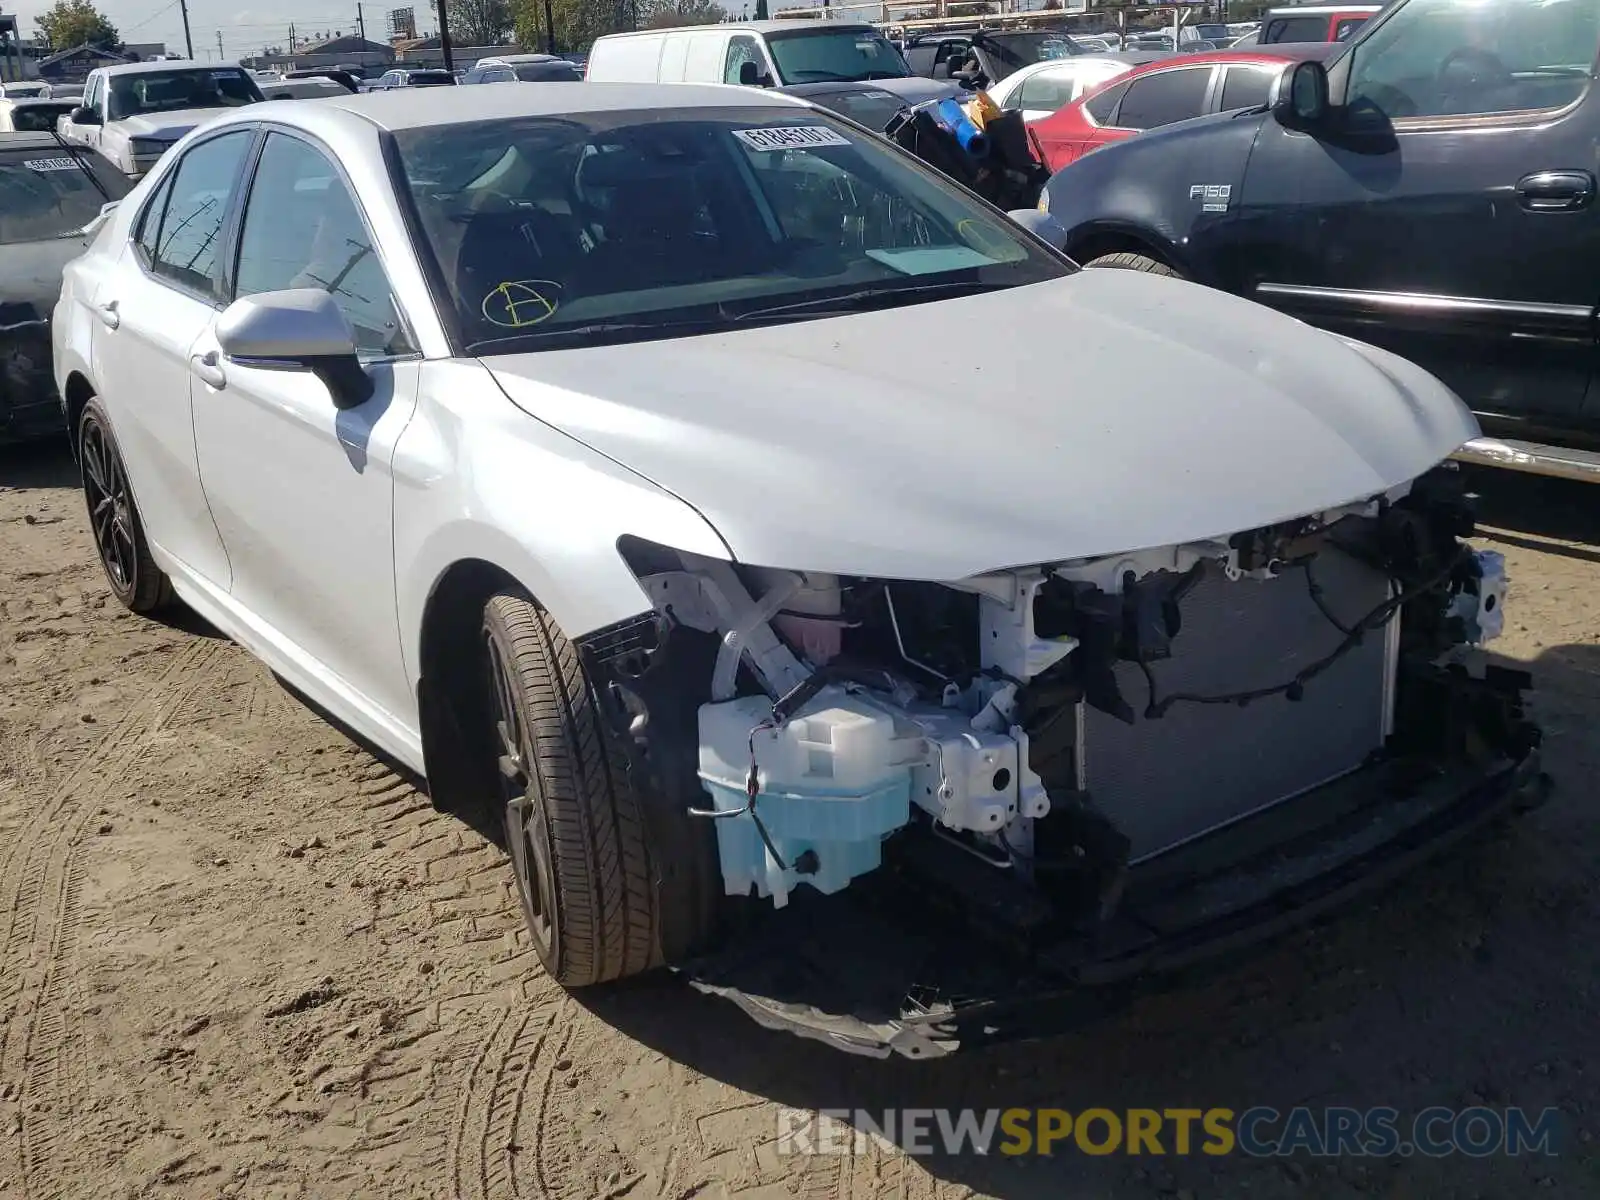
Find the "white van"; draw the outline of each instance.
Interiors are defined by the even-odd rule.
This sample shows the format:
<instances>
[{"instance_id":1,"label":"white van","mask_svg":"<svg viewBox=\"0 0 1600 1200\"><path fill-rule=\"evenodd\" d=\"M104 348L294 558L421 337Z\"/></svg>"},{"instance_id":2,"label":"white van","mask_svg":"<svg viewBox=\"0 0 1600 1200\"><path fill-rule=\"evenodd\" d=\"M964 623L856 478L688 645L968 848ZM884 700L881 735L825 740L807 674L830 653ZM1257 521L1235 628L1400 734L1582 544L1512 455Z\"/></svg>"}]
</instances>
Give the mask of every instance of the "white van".
<instances>
[{"instance_id":1,"label":"white van","mask_svg":"<svg viewBox=\"0 0 1600 1200\"><path fill-rule=\"evenodd\" d=\"M586 79L592 82L685 82L780 86L814 83L870 80L894 93L908 87L920 100L928 82L914 76L898 51L873 25L831 20L771 20L613 34L597 38L590 51Z\"/></svg>"}]
</instances>

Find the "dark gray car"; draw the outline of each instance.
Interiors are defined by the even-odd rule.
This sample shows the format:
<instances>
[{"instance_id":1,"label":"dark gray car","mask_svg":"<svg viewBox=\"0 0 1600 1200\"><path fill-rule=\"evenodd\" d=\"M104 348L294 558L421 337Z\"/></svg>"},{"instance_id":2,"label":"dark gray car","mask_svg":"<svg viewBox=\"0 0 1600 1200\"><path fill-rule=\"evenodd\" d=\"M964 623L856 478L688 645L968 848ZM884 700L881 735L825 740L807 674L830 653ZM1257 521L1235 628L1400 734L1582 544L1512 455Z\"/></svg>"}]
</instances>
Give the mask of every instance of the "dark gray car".
<instances>
[{"instance_id":1,"label":"dark gray car","mask_svg":"<svg viewBox=\"0 0 1600 1200\"><path fill-rule=\"evenodd\" d=\"M125 195L131 186L124 176L96 155L63 145L53 134L43 133L0 133L0 444L60 431L61 416L51 366L50 320L61 288L63 266L84 250L83 228L98 217L104 205Z\"/></svg>"}]
</instances>

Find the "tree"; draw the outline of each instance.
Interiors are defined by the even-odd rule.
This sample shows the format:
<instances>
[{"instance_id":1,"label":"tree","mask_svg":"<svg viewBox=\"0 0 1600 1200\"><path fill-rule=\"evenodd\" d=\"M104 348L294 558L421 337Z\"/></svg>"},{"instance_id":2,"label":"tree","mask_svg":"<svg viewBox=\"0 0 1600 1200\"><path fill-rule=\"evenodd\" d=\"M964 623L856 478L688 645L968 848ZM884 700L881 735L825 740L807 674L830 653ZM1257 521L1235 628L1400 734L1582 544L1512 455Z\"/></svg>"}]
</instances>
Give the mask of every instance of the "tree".
<instances>
[{"instance_id":1,"label":"tree","mask_svg":"<svg viewBox=\"0 0 1600 1200\"><path fill-rule=\"evenodd\" d=\"M567 52L586 50L595 38L604 34L631 30L637 27L635 19L643 20L643 6L648 0L550 0L555 26L555 42L558 50ZM515 19L515 34L517 43L532 50L544 50L547 44L543 0L511 0Z\"/></svg>"},{"instance_id":2,"label":"tree","mask_svg":"<svg viewBox=\"0 0 1600 1200\"><path fill-rule=\"evenodd\" d=\"M55 51L68 50L84 44L103 50L112 50L120 44L119 34L109 20L95 8L91 0L56 0L55 4L37 19L38 29L50 48Z\"/></svg>"},{"instance_id":3,"label":"tree","mask_svg":"<svg viewBox=\"0 0 1600 1200\"><path fill-rule=\"evenodd\" d=\"M670 28L679 26L717 23L727 20L727 12L713 0L647 0L641 13L643 26L647 28Z\"/></svg>"},{"instance_id":4,"label":"tree","mask_svg":"<svg viewBox=\"0 0 1600 1200\"><path fill-rule=\"evenodd\" d=\"M449 0L449 17L452 43L467 46L486 46L499 45L514 28L516 21L509 0Z\"/></svg>"}]
</instances>

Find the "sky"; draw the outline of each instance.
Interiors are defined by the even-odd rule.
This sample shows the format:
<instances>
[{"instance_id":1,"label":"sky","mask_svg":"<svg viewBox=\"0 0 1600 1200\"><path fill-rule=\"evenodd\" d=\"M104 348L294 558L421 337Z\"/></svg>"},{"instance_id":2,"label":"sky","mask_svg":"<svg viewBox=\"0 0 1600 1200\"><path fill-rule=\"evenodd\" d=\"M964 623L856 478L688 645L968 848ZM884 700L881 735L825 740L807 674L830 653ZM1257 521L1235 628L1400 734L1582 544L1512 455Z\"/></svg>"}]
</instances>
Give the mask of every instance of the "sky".
<instances>
[{"instance_id":1,"label":"sky","mask_svg":"<svg viewBox=\"0 0 1600 1200\"><path fill-rule=\"evenodd\" d=\"M258 53L268 46L287 46L291 21L298 36L357 32L357 0L276 0L272 3L231 0L188 0L190 29L196 58L217 60L219 32L224 58L233 59ZM170 52L184 53L184 39L179 0L96 0L96 5L111 20L126 43L164 42ZM23 37L33 36L37 16L50 8L55 0L0 0L0 11L17 15ZM363 4L368 38L378 41L388 41L387 12L402 0L368 0ZM419 35L436 32L436 21L427 0L417 0L414 6ZM736 14L745 6L735 1L724 6ZM789 6L789 0L772 6ZM795 0L796 7L808 0Z\"/></svg>"}]
</instances>

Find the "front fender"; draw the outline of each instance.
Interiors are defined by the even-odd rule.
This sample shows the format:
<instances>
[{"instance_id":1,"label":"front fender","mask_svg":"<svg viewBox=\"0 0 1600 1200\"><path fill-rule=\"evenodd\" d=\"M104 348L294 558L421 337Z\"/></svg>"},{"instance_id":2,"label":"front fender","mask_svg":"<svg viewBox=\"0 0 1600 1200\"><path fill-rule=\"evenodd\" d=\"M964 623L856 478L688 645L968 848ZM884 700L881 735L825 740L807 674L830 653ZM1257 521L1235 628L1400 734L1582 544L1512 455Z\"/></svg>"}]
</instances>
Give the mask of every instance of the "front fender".
<instances>
[{"instance_id":1,"label":"front fender","mask_svg":"<svg viewBox=\"0 0 1600 1200\"><path fill-rule=\"evenodd\" d=\"M1218 251L1238 217L1246 166L1265 114L1224 113L1206 116L1142 134L1095 150L1059 171L1046 186L1048 210L1068 229L1068 254L1075 257L1118 233L1154 249L1192 280L1215 285L1222 274Z\"/></svg>"},{"instance_id":2,"label":"front fender","mask_svg":"<svg viewBox=\"0 0 1600 1200\"><path fill-rule=\"evenodd\" d=\"M422 622L430 598L450 567L468 560L488 563L520 581L572 639L648 609L650 602L618 550L619 538L629 535L703 555L731 559L730 550L707 521L684 501L516 408L480 363L459 360L426 364L417 413L396 447L394 523L398 615L404 660L413 686L420 676Z\"/></svg>"}]
</instances>

